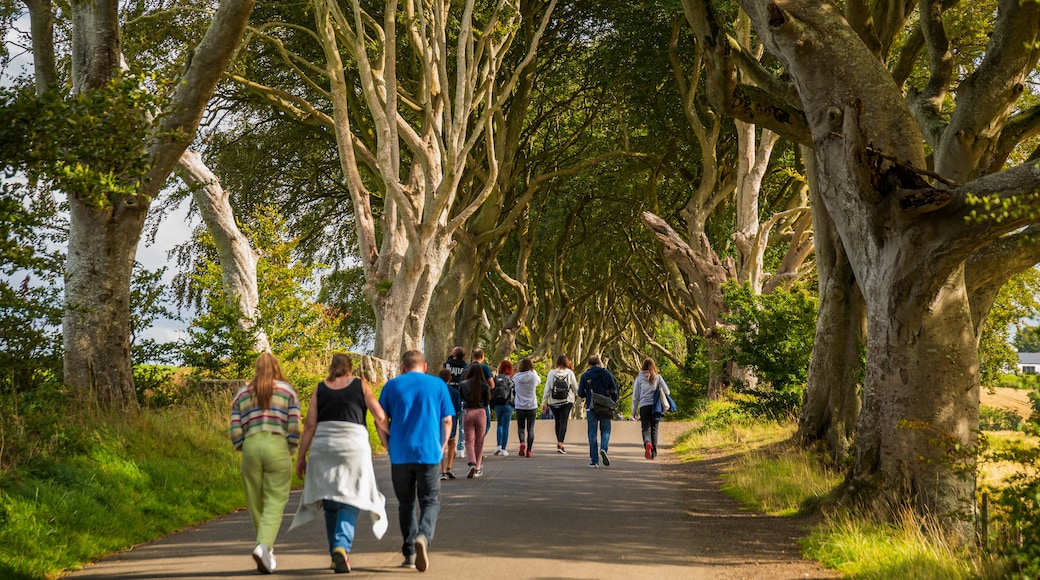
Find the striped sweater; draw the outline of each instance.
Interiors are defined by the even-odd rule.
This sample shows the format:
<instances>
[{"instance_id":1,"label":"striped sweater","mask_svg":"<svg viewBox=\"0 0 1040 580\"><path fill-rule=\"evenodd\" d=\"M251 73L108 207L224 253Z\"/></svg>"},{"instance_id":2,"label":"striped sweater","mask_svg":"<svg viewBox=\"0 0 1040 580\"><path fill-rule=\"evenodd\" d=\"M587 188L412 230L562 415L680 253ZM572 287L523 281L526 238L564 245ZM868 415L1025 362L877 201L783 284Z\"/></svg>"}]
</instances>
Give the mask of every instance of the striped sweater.
<instances>
[{"instance_id":1,"label":"striped sweater","mask_svg":"<svg viewBox=\"0 0 1040 580\"><path fill-rule=\"evenodd\" d=\"M300 434L300 411L297 394L287 382L275 381L269 409L259 408L256 399L250 391L248 385L241 388L236 395L232 404L229 431L229 435L236 450L240 450L246 437L259 432L272 432L285 436L291 449L295 449L299 444Z\"/></svg>"}]
</instances>

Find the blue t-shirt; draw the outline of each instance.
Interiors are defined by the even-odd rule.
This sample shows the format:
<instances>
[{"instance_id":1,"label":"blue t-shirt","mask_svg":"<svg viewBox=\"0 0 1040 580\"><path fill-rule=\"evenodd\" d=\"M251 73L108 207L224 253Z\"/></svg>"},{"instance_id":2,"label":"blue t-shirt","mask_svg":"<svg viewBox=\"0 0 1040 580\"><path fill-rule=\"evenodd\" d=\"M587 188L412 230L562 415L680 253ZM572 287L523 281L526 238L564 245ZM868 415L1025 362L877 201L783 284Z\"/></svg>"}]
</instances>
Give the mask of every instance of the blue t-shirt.
<instances>
[{"instance_id":1,"label":"blue t-shirt","mask_svg":"<svg viewBox=\"0 0 1040 580\"><path fill-rule=\"evenodd\" d=\"M456 415L448 391L440 378L417 371L411 371L388 381L380 393L379 402L390 419L389 455L392 464L439 464L442 458L444 432L443 418Z\"/></svg>"}]
</instances>

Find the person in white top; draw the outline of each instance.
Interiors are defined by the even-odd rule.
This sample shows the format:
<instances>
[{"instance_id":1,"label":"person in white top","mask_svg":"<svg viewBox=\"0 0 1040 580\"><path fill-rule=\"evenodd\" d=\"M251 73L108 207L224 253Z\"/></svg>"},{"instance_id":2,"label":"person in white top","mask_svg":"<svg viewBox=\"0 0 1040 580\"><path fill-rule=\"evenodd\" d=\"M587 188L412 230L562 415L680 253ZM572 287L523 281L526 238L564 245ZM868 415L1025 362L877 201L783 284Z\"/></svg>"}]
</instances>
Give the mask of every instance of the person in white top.
<instances>
[{"instance_id":1,"label":"person in white top","mask_svg":"<svg viewBox=\"0 0 1040 580\"><path fill-rule=\"evenodd\" d=\"M537 394L537 388L541 380L534 368L532 360L528 357L524 357L518 364L516 374L512 377L515 388L515 405L518 436L520 443L519 456L530 458L534 439L534 427L539 405Z\"/></svg>"},{"instance_id":2,"label":"person in white top","mask_svg":"<svg viewBox=\"0 0 1040 580\"><path fill-rule=\"evenodd\" d=\"M551 409L555 422L555 431L557 442L557 453L566 454L565 441L569 417L576 400L578 384L567 355L560 355L556 360L555 367L548 372L546 379L546 385L542 398L542 407L543 411Z\"/></svg>"},{"instance_id":3,"label":"person in white top","mask_svg":"<svg viewBox=\"0 0 1040 580\"><path fill-rule=\"evenodd\" d=\"M660 416L654 412L654 395L659 389L663 392L661 396L670 394L668 386L658 372L655 362L650 358L646 358L642 365L642 369L635 379L632 397L632 414L635 418L638 409L638 416L641 422L643 440L646 459L655 459L657 454L658 432L658 423Z\"/></svg>"}]
</instances>

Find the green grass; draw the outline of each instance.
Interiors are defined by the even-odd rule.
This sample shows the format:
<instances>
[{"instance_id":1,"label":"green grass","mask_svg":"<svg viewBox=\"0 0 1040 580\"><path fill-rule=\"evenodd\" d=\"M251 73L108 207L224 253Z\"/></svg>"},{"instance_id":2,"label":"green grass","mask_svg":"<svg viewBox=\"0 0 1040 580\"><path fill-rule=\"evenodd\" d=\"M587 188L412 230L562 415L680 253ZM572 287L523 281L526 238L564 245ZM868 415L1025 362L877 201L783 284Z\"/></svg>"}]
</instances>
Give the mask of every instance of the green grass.
<instances>
[{"instance_id":1,"label":"green grass","mask_svg":"<svg viewBox=\"0 0 1040 580\"><path fill-rule=\"evenodd\" d=\"M827 515L824 522L803 541L804 555L839 571L847 577L865 579L913 578L917 580L938 579L965 579L994 577L988 567L963 549L953 547L936 527L924 524L912 515L905 515L893 523L875 521L869 518L853 516L843 510Z\"/></svg>"},{"instance_id":2,"label":"green grass","mask_svg":"<svg viewBox=\"0 0 1040 580\"><path fill-rule=\"evenodd\" d=\"M177 407L131 414L96 412L85 418L66 417L67 424L55 425L71 443L48 454L38 453L23 464L6 470L0 480L0 578L42 578L82 565L101 556L232 511L245 504L238 470L239 458L226 436L230 395L197 398L184 409Z\"/></svg>"},{"instance_id":3,"label":"green grass","mask_svg":"<svg viewBox=\"0 0 1040 580\"><path fill-rule=\"evenodd\" d=\"M803 541L803 555L838 571L845 577L871 579L876 578L951 579L999 577L991 562L945 539L938 529L904 514L897 523L888 523L854 515L836 504L831 497L842 481L842 475L816 455L793 442L795 423L749 422L746 417L738 417L728 425L721 425L718 418L729 413L726 403L712 403L704 413L705 419L693 418L702 425L681 436L674 448L683 461L693 461L707 457L728 456L731 460L723 475L723 489L750 509L776 516L802 516L812 513L820 515L820 521Z\"/></svg>"}]
</instances>

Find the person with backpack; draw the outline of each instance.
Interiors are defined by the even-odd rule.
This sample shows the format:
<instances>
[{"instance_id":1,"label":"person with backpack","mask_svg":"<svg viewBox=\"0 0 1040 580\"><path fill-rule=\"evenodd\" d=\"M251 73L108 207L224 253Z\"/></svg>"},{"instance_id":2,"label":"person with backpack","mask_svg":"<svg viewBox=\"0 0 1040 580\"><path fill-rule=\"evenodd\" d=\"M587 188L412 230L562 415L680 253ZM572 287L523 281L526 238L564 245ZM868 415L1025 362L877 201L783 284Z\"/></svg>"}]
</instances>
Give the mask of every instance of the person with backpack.
<instances>
[{"instance_id":1,"label":"person with backpack","mask_svg":"<svg viewBox=\"0 0 1040 580\"><path fill-rule=\"evenodd\" d=\"M590 468L598 468L601 459L604 466L610 466L608 453L611 423L619 396L617 385L612 373L602 366L599 355L591 355L588 359L589 368L583 373L579 382L578 396L584 398L588 428L588 436L590 451ZM599 433L599 441L597 441L597 429Z\"/></svg>"},{"instance_id":2,"label":"person with backpack","mask_svg":"<svg viewBox=\"0 0 1040 580\"><path fill-rule=\"evenodd\" d=\"M544 413L547 409L551 409L555 424L555 431L557 442L557 453L566 454L565 441L570 413L575 403L578 386L578 382L571 367L568 357L561 354L556 360L555 367L548 372L542 399L542 408Z\"/></svg>"},{"instance_id":3,"label":"person with backpack","mask_svg":"<svg viewBox=\"0 0 1040 580\"><path fill-rule=\"evenodd\" d=\"M641 422L642 436L646 459L655 459L657 455L658 432L659 414L655 413L654 400L658 390L663 391L658 397L663 398L670 395L670 391L663 378L659 373L653 359L648 357L644 360L641 369L634 382L632 398L632 418L638 417Z\"/></svg>"},{"instance_id":4,"label":"person with backpack","mask_svg":"<svg viewBox=\"0 0 1040 580\"><path fill-rule=\"evenodd\" d=\"M461 422L460 418L462 413L461 396L459 389L459 383L452 382L453 376L451 371L448 367L440 369L438 373L438 377L445 381L456 415L453 418L451 433L448 441L447 452L441 463L441 468L440 481L456 479L453 469L453 464L456 453L456 437L459 431Z\"/></svg>"},{"instance_id":5,"label":"person with backpack","mask_svg":"<svg viewBox=\"0 0 1040 580\"><path fill-rule=\"evenodd\" d=\"M443 368L451 372L451 379L447 382L458 391L463 376L468 365L465 359L466 351L460 346L456 346L452 350L448 358L443 365ZM457 445L453 450L449 450L449 455L453 461L455 455L463 453L464 447L464 433L460 414L456 423L457 430L456 435ZM451 480L453 474L446 477Z\"/></svg>"},{"instance_id":6,"label":"person with backpack","mask_svg":"<svg viewBox=\"0 0 1040 580\"><path fill-rule=\"evenodd\" d=\"M518 364L516 373L513 377L515 388L515 403L518 436L520 443L519 456L530 458L532 454L535 421L539 407L537 388L541 380L534 368L532 360L528 357L524 357Z\"/></svg>"},{"instance_id":7,"label":"person with backpack","mask_svg":"<svg viewBox=\"0 0 1040 580\"><path fill-rule=\"evenodd\" d=\"M461 383L460 392L464 411L463 420L466 454L469 467L467 478L476 478L483 476L482 463L482 454L485 437L487 417L484 410L489 406L490 390L480 365L473 364L468 368Z\"/></svg>"},{"instance_id":8,"label":"person with backpack","mask_svg":"<svg viewBox=\"0 0 1040 580\"><path fill-rule=\"evenodd\" d=\"M493 385L491 389L490 402L497 419L496 439L497 443L494 455L508 456L507 446L510 423L514 414L515 396L515 387L512 377L514 373L510 359L505 359L499 363L498 371L493 380Z\"/></svg>"}]
</instances>

